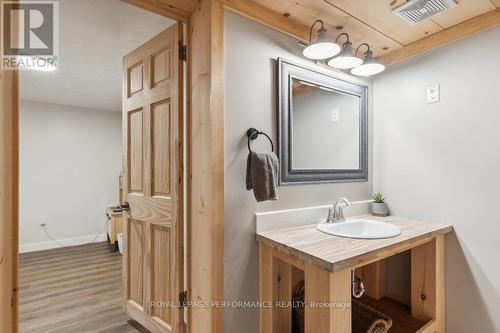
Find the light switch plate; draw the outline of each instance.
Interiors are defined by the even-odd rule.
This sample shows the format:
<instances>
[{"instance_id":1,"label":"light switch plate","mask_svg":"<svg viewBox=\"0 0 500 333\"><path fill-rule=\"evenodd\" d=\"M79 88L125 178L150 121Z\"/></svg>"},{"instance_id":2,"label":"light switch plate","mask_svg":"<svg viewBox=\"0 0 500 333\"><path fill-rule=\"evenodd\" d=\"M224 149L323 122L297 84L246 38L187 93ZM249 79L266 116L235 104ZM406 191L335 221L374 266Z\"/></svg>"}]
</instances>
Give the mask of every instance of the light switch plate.
<instances>
[{"instance_id":1,"label":"light switch plate","mask_svg":"<svg viewBox=\"0 0 500 333\"><path fill-rule=\"evenodd\" d=\"M333 109L332 112L332 122L339 122L340 120L340 110L338 109Z\"/></svg>"},{"instance_id":2,"label":"light switch plate","mask_svg":"<svg viewBox=\"0 0 500 333\"><path fill-rule=\"evenodd\" d=\"M440 85L438 84L434 85L427 88L427 104L436 103L440 101Z\"/></svg>"}]
</instances>

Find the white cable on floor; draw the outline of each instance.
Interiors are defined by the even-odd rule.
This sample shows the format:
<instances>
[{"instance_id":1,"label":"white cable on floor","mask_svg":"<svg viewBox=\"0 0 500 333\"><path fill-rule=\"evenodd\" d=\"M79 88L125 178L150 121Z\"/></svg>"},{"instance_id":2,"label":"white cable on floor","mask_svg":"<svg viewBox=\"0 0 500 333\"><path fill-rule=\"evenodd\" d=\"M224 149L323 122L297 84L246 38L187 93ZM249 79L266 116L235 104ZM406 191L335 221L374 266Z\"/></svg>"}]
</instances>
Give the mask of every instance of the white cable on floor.
<instances>
[{"instance_id":1,"label":"white cable on floor","mask_svg":"<svg viewBox=\"0 0 500 333\"><path fill-rule=\"evenodd\" d=\"M46 225L42 224L41 226L48 238L58 245L60 247L65 247L69 245L67 245L62 244L51 235L50 234L46 227ZM102 234L97 234L93 239L86 243L80 244L78 245L87 245L92 243L98 239L98 237ZM108 220L106 216L106 221L104 225L104 229L106 235L107 233L107 226Z\"/></svg>"}]
</instances>

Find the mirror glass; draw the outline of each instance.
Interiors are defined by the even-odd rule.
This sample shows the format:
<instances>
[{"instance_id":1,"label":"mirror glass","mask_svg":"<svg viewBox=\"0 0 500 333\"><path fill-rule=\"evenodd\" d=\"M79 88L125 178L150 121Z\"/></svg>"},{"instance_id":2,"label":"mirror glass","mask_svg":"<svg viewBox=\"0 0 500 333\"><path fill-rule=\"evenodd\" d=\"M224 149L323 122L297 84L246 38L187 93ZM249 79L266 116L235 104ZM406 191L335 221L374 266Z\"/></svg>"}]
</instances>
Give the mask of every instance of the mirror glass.
<instances>
[{"instance_id":1,"label":"mirror glass","mask_svg":"<svg viewBox=\"0 0 500 333\"><path fill-rule=\"evenodd\" d=\"M360 97L306 81L293 78L292 83L291 115L291 158L292 170L303 170L360 169L360 110L361 104Z\"/></svg>"}]
</instances>

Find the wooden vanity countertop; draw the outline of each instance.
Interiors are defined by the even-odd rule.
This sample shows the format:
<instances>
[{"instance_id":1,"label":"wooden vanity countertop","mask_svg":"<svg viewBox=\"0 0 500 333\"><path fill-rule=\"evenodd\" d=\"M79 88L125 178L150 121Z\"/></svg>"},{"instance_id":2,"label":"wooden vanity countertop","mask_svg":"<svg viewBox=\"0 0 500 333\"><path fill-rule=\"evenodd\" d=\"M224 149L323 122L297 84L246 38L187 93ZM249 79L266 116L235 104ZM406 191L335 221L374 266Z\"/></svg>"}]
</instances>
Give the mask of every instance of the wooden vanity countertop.
<instances>
[{"instance_id":1,"label":"wooden vanity countertop","mask_svg":"<svg viewBox=\"0 0 500 333\"><path fill-rule=\"evenodd\" d=\"M256 237L257 241L265 244L277 250L302 261L311 263L333 273L348 268L356 268L410 249L426 242L439 235L445 234L453 230L451 225L390 216L381 218L369 215L352 217L387 222L401 227L402 233L396 237L381 239L357 239L340 237L327 234L316 229L316 224L312 224L257 233Z\"/></svg>"}]
</instances>

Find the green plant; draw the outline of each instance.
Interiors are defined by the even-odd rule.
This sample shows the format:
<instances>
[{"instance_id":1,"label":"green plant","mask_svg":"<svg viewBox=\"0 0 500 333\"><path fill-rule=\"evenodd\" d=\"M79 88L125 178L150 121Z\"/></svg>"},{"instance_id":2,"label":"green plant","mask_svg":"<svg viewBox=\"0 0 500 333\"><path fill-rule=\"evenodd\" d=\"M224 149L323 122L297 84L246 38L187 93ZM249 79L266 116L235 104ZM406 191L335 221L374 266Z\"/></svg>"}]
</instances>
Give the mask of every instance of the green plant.
<instances>
[{"instance_id":1,"label":"green plant","mask_svg":"<svg viewBox=\"0 0 500 333\"><path fill-rule=\"evenodd\" d=\"M373 202L378 203L384 203L385 199L382 194L382 193L378 192L380 193L377 193L373 194Z\"/></svg>"}]
</instances>

